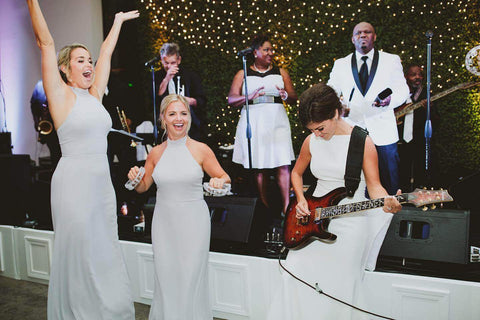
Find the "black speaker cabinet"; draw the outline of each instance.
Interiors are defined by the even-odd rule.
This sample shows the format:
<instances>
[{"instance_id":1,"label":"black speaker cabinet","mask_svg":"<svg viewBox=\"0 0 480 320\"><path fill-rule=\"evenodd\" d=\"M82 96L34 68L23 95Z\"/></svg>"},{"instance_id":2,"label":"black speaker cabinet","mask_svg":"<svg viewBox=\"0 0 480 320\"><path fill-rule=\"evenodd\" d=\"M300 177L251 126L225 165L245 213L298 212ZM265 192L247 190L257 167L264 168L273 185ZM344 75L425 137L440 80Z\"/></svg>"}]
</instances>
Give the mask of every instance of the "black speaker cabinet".
<instances>
[{"instance_id":1,"label":"black speaker cabinet","mask_svg":"<svg viewBox=\"0 0 480 320\"><path fill-rule=\"evenodd\" d=\"M249 197L227 196L223 197L204 197L210 210L211 222L211 236L212 240L223 240L247 244L248 243L257 242L262 239L262 232L265 227L265 212L263 212L263 207L257 198Z\"/></svg>"},{"instance_id":2,"label":"black speaker cabinet","mask_svg":"<svg viewBox=\"0 0 480 320\"><path fill-rule=\"evenodd\" d=\"M22 224L25 219L30 203L32 179L29 155L8 155L0 154L1 182L3 186L0 193L0 202L2 205L2 209L0 212L0 224L13 225L18 226Z\"/></svg>"},{"instance_id":3,"label":"black speaker cabinet","mask_svg":"<svg viewBox=\"0 0 480 320\"><path fill-rule=\"evenodd\" d=\"M7 154L11 155L12 153L11 136L11 132L1 132L0 135L0 154Z\"/></svg>"},{"instance_id":4,"label":"black speaker cabinet","mask_svg":"<svg viewBox=\"0 0 480 320\"><path fill-rule=\"evenodd\" d=\"M393 217L380 252L380 256L386 256L463 264L469 263L469 234L470 212L465 210L458 210L442 209L423 211L419 208L403 207L403 209Z\"/></svg>"},{"instance_id":5,"label":"black speaker cabinet","mask_svg":"<svg viewBox=\"0 0 480 320\"><path fill-rule=\"evenodd\" d=\"M459 181L450 187L449 190L455 202L459 208L467 210L471 210L473 212L480 212L480 204L477 199L480 199L480 171L479 171L468 176L460 178Z\"/></svg>"}]
</instances>

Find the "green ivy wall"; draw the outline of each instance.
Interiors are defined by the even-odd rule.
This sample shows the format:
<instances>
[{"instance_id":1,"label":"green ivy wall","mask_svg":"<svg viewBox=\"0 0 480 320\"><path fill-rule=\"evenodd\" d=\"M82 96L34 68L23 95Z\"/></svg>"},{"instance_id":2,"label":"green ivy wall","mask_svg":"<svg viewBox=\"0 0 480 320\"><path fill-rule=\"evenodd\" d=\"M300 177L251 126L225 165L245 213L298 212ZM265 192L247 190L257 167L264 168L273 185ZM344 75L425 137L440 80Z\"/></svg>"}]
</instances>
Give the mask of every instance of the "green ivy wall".
<instances>
[{"instance_id":1,"label":"green ivy wall","mask_svg":"<svg viewBox=\"0 0 480 320\"><path fill-rule=\"evenodd\" d=\"M354 25L361 21L369 21L376 29L377 37L376 48L388 52L398 54L405 66L413 62L426 66L426 30L434 31L432 42L432 90L434 94L463 82L480 80L465 69L465 55L472 48L480 44L480 0L468 1L415 1L411 0L391 1L321 1L317 0L295 1L228 1L208 0L174 1L137 1L142 14L141 31L138 40L141 58L145 61L154 56L164 41L178 42L182 50L182 64L200 73L208 98L208 115L211 146L232 144L240 109L228 106L227 97L233 76L242 66L235 53L248 46L252 37L258 32L271 34L276 54L276 63L289 71L299 96L308 87L320 81L327 81L335 59L349 54L353 49L351 35ZM440 116L434 127L433 156L441 173L457 175L480 168L480 97L478 88L456 92L433 103ZM297 105L287 107L291 121L293 140L297 153L306 133L298 123L296 115Z\"/></svg>"}]
</instances>

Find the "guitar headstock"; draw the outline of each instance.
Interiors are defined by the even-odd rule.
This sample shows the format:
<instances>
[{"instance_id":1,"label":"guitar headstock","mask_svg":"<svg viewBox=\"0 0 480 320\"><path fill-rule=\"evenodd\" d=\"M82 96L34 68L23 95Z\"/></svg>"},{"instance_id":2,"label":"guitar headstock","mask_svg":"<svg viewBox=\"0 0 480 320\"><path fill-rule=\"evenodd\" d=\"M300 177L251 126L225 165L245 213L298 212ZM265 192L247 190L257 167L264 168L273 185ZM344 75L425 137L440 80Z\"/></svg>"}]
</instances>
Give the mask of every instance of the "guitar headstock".
<instances>
[{"instance_id":1,"label":"guitar headstock","mask_svg":"<svg viewBox=\"0 0 480 320\"><path fill-rule=\"evenodd\" d=\"M417 207L424 206L431 204L447 202L453 201L453 198L449 194L447 190L433 190L421 189L417 188L412 193L408 193L407 202L413 204Z\"/></svg>"}]
</instances>

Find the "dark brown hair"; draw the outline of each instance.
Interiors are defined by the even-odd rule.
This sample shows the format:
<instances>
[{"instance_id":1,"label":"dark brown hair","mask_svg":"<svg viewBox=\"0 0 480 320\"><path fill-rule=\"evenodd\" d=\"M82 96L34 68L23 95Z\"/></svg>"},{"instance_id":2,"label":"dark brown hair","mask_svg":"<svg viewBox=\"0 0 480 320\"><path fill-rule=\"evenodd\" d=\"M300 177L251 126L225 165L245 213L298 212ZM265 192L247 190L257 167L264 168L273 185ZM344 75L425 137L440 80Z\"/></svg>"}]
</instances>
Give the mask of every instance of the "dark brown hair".
<instances>
[{"instance_id":1,"label":"dark brown hair","mask_svg":"<svg viewBox=\"0 0 480 320\"><path fill-rule=\"evenodd\" d=\"M271 42L270 39L270 37L266 34L259 34L255 36L252 41L251 46L253 49L257 50L266 42Z\"/></svg>"},{"instance_id":2,"label":"dark brown hair","mask_svg":"<svg viewBox=\"0 0 480 320\"><path fill-rule=\"evenodd\" d=\"M299 99L300 102L299 107L299 115L300 121L304 127L305 126L312 122L322 122L334 118L336 114L336 109L341 115L342 106L334 89L322 83L320 83L311 87L302 93Z\"/></svg>"}]
</instances>

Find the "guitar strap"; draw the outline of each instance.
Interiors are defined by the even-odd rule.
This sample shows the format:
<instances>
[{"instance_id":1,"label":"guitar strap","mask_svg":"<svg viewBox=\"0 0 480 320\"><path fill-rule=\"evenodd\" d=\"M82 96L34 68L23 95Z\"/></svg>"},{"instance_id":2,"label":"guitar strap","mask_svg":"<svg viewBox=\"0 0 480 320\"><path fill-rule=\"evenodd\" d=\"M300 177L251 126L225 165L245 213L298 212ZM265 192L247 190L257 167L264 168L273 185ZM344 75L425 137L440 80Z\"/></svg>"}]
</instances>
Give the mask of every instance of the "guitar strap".
<instances>
[{"instance_id":1,"label":"guitar strap","mask_svg":"<svg viewBox=\"0 0 480 320\"><path fill-rule=\"evenodd\" d=\"M352 131L349 145L344 179L345 181L345 185L348 197L353 197L353 196L359 185L360 181L360 175L362 170L364 150L365 140L368 134L368 131L358 126L354 126Z\"/></svg>"}]
</instances>

